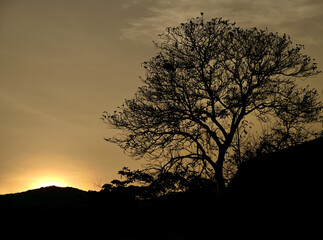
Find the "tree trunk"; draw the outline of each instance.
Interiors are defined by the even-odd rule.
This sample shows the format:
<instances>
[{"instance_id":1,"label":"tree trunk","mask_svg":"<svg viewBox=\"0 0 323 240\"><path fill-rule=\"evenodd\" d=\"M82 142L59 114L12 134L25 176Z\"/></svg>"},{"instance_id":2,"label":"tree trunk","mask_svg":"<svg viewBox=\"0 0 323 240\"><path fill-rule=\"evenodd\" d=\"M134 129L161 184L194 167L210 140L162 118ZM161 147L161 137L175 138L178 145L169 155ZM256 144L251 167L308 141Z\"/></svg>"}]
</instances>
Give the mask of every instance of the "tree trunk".
<instances>
[{"instance_id":1,"label":"tree trunk","mask_svg":"<svg viewBox=\"0 0 323 240\"><path fill-rule=\"evenodd\" d=\"M225 184L223 176L223 165L225 158L225 151L221 151L221 149L220 148L218 158L216 163L215 164L214 168L215 172L215 177L217 188L218 193L221 194L225 191Z\"/></svg>"}]
</instances>

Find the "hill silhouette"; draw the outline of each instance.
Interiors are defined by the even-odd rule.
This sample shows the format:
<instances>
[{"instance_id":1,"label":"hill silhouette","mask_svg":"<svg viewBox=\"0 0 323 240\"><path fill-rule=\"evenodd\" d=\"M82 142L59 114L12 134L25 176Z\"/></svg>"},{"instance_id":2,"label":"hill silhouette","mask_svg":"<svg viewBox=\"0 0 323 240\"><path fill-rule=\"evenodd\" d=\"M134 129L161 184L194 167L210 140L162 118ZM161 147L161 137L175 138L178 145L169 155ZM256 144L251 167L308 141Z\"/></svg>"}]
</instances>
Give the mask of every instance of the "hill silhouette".
<instances>
[{"instance_id":1,"label":"hill silhouette","mask_svg":"<svg viewBox=\"0 0 323 240\"><path fill-rule=\"evenodd\" d=\"M234 191L235 193L252 195L257 194L267 195L278 194L285 197L289 197L292 194L300 194L304 195L317 193L319 189L321 172L320 163L322 156L323 138L319 138L308 142L271 153L261 155L244 163L236 175L231 184L231 191Z\"/></svg>"},{"instance_id":2,"label":"hill silhouette","mask_svg":"<svg viewBox=\"0 0 323 240\"><path fill-rule=\"evenodd\" d=\"M0 196L0 206L4 206L14 208L25 207L54 206L64 206L73 205L83 197L86 192L82 190L70 187L66 187L48 186L49 187L44 187L36 189L29 190L25 192L4 195Z\"/></svg>"},{"instance_id":3,"label":"hill silhouette","mask_svg":"<svg viewBox=\"0 0 323 240\"><path fill-rule=\"evenodd\" d=\"M198 192L176 193L157 198L146 200L135 198L131 193L131 188L121 188L120 191L112 192L103 191L99 192L81 190L69 187L64 188L53 186L30 190L25 192L0 196L0 206L1 216L9 226L22 226L27 229L37 226L46 232L70 232L73 237L81 237L85 233L102 235L103 232L109 236L118 236L113 239L148 239L152 236L156 239L169 239L169 236L176 236L172 239L181 239L185 236L197 236L206 239L222 238L231 239L244 236L261 239L272 236L285 234L287 238L304 235L308 237L316 232L318 212L321 201L321 174L320 161L322 157L321 152L323 148L323 137L302 144L272 153L259 156L244 163L229 187L226 194L218 196L213 192Z\"/></svg>"},{"instance_id":4,"label":"hill silhouette","mask_svg":"<svg viewBox=\"0 0 323 240\"><path fill-rule=\"evenodd\" d=\"M227 198L235 210L237 221L245 221L245 217L249 216L249 221L246 225L250 224L260 232L269 234L279 232L289 234L286 239L290 239L291 236L302 236L309 238L318 233L319 228L317 222L318 213L321 208L322 190L322 170L321 166L323 143L323 137L308 142L271 153L261 155L244 163L232 181Z\"/></svg>"}]
</instances>

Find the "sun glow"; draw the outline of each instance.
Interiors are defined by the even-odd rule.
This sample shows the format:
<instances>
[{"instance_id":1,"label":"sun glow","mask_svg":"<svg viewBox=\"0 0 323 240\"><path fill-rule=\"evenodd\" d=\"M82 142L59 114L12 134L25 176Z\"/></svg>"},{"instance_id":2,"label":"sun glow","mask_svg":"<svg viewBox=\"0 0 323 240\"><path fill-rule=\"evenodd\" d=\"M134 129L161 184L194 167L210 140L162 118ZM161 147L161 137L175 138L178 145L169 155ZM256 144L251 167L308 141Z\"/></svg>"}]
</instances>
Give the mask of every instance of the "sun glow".
<instances>
[{"instance_id":1,"label":"sun glow","mask_svg":"<svg viewBox=\"0 0 323 240\"><path fill-rule=\"evenodd\" d=\"M32 189L44 187L51 186L65 187L69 185L61 178L59 177L43 177L38 179L31 185L31 187Z\"/></svg>"}]
</instances>

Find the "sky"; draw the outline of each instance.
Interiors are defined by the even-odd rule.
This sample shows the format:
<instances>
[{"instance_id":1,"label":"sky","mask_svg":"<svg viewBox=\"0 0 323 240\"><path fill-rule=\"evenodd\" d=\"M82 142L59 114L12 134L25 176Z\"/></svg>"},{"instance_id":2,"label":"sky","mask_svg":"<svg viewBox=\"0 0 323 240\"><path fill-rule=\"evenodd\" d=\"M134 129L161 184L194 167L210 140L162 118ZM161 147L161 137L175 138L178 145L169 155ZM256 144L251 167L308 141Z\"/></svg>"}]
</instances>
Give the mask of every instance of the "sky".
<instances>
[{"instance_id":1,"label":"sky","mask_svg":"<svg viewBox=\"0 0 323 240\"><path fill-rule=\"evenodd\" d=\"M158 40L158 36L167 26L176 26L190 18L199 16L203 11L206 19L221 17L229 20L244 28L256 27L269 29L269 31L289 34L294 43L305 44L305 53L316 59L319 69L323 70L323 1L315 0L169 0L0 0L0 194L16 192L51 184L76 187L85 190L97 190L96 185L106 183L118 177L117 173L124 165L136 170L146 161L134 160L124 154L122 149L105 141L103 137L111 137L116 131L107 128L100 119L103 111L112 112L127 99L131 98L141 84L139 76L144 76L144 70L140 63L148 60L156 54L152 41ZM300 83L318 89L322 99L323 89L323 74Z\"/></svg>"}]
</instances>

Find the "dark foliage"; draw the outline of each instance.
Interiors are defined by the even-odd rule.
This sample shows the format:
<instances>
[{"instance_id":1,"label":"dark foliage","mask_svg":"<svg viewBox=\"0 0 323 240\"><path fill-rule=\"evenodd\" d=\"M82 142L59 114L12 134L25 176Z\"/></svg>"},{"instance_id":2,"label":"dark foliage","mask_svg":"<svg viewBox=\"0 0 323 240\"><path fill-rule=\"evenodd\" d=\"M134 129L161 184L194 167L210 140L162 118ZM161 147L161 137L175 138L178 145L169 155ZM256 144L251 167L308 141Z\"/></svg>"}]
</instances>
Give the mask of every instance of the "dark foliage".
<instances>
[{"instance_id":1,"label":"dark foliage","mask_svg":"<svg viewBox=\"0 0 323 240\"><path fill-rule=\"evenodd\" d=\"M115 180L111 181L111 184L104 184L101 191L113 193L123 192L126 191L130 195L135 198L143 200L155 199L166 195L180 193L201 193L206 192L211 193L215 193L216 186L214 180L203 177L197 174L188 176L184 173L180 172L175 172L150 171L150 169L138 170L131 171L129 168L125 167L118 173L126 180Z\"/></svg>"}]
</instances>

